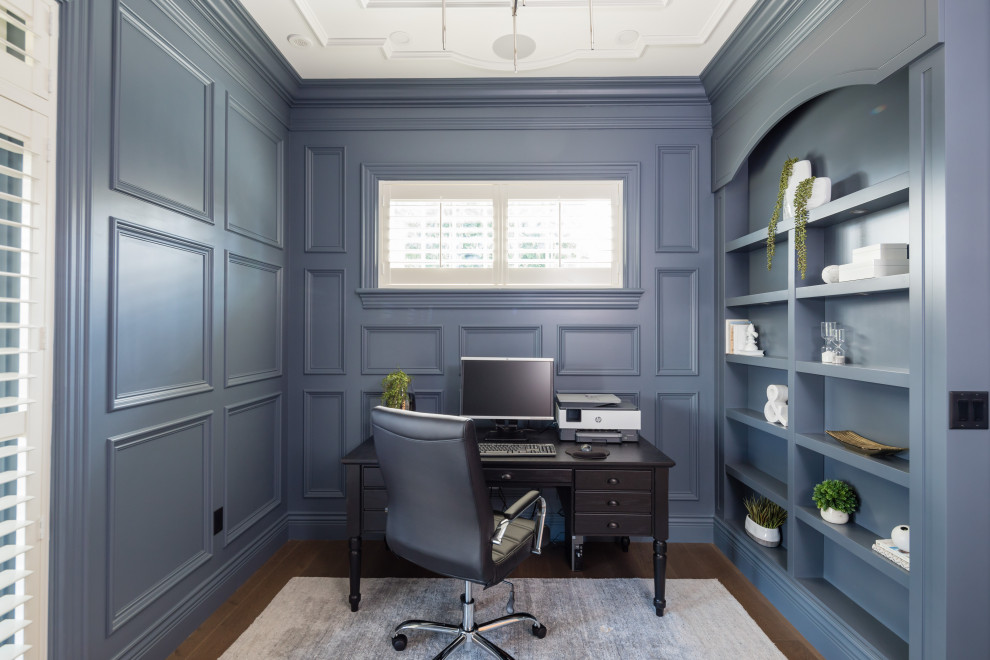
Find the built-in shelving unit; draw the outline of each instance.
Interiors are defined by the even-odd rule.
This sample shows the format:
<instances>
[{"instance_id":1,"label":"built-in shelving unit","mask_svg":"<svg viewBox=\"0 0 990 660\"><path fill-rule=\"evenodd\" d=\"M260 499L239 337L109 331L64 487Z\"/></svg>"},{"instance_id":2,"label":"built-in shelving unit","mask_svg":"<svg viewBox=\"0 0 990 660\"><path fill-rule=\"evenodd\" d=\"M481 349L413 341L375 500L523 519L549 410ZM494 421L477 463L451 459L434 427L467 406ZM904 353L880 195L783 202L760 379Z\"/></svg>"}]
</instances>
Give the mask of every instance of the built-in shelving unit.
<instances>
[{"instance_id":1,"label":"built-in shelving unit","mask_svg":"<svg viewBox=\"0 0 990 660\"><path fill-rule=\"evenodd\" d=\"M852 249L880 241L913 244L909 212L909 176L906 172L841 196L811 211L807 227L807 274L803 280L794 265L794 220L785 217L778 223L773 269L766 268L767 229L753 227L764 220L747 217L744 202L726 203L723 219L723 319L749 319L756 325L766 358L726 354L722 362L722 487L721 520L726 534L755 561L803 594L841 630L850 631L869 656L908 658L910 573L871 550L876 539L888 538L893 527L910 521L910 450L891 456L865 455L826 435L826 430L851 430L888 445L910 447L912 439L908 421L912 385L908 331L912 277L906 274L824 285L819 274L825 265L850 262ZM745 514L741 499L754 494L765 496L788 510L781 547L767 549L748 538L743 529ZM824 522L810 497L814 485L829 477L853 484L863 504L847 525ZM821 363L819 326L822 321L836 321L847 330L850 361L842 366ZM788 426L766 421L763 410L769 384L788 385Z\"/></svg>"}]
</instances>

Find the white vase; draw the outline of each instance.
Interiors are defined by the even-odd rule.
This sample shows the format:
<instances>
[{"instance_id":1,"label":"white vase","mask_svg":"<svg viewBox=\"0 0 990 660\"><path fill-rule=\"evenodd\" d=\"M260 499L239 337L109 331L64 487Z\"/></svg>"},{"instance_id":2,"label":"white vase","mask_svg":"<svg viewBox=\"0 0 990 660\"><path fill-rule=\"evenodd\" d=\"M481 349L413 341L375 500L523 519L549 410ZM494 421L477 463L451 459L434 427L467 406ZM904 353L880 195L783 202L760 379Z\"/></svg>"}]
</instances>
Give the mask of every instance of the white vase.
<instances>
[{"instance_id":1,"label":"white vase","mask_svg":"<svg viewBox=\"0 0 990 660\"><path fill-rule=\"evenodd\" d=\"M760 544L767 547L775 547L779 545L781 541L780 528L767 528L760 525L755 522L747 515L745 522L745 530L750 537Z\"/></svg>"},{"instance_id":2,"label":"white vase","mask_svg":"<svg viewBox=\"0 0 990 660\"><path fill-rule=\"evenodd\" d=\"M891 536L893 544L905 552L910 552L910 542L909 538L910 534L909 526L905 525L900 525L892 529Z\"/></svg>"},{"instance_id":3,"label":"white vase","mask_svg":"<svg viewBox=\"0 0 990 660\"><path fill-rule=\"evenodd\" d=\"M849 518L849 514L844 512L838 511L832 508L828 508L820 510L821 517L826 521L835 524L844 524L848 522Z\"/></svg>"}]
</instances>

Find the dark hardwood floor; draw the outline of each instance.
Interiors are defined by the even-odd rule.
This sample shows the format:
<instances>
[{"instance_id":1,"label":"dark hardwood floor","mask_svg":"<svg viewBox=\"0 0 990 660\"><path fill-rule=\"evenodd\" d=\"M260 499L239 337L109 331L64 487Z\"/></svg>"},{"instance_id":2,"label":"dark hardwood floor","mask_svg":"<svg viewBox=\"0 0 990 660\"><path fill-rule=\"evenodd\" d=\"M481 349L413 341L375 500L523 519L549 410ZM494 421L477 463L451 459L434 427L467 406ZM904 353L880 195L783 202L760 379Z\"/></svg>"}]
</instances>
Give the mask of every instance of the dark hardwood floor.
<instances>
[{"instance_id":1,"label":"dark hardwood floor","mask_svg":"<svg viewBox=\"0 0 990 660\"><path fill-rule=\"evenodd\" d=\"M211 660L219 657L255 619L291 577L346 577L348 573L347 541L289 541L170 655L170 660ZM714 545L671 543L668 549L667 579L718 579L788 658L799 660L818 659L822 657ZM652 545L648 543L633 543L625 555L617 544L602 542L588 545L584 572L571 573L565 550L562 545L552 545L540 556L532 556L512 574L521 578L574 578L652 577ZM382 541L364 541L362 577L415 577L432 575L390 553Z\"/></svg>"}]
</instances>

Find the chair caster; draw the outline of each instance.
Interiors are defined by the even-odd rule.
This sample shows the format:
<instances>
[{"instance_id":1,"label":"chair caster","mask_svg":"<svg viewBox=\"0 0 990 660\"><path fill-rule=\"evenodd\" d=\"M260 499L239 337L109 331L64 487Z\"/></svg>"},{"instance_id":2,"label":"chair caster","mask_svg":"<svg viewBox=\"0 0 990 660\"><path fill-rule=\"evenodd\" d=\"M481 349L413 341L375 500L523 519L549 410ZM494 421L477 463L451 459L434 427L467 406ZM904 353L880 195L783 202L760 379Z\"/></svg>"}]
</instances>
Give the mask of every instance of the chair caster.
<instances>
[{"instance_id":1,"label":"chair caster","mask_svg":"<svg viewBox=\"0 0 990 660\"><path fill-rule=\"evenodd\" d=\"M540 624L536 624L532 626L532 633L536 638L542 639L546 637L548 630L544 625Z\"/></svg>"},{"instance_id":2,"label":"chair caster","mask_svg":"<svg viewBox=\"0 0 990 660\"><path fill-rule=\"evenodd\" d=\"M391 639L393 647L396 651L402 651L406 648L407 642L407 637L402 634L398 634Z\"/></svg>"}]
</instances>

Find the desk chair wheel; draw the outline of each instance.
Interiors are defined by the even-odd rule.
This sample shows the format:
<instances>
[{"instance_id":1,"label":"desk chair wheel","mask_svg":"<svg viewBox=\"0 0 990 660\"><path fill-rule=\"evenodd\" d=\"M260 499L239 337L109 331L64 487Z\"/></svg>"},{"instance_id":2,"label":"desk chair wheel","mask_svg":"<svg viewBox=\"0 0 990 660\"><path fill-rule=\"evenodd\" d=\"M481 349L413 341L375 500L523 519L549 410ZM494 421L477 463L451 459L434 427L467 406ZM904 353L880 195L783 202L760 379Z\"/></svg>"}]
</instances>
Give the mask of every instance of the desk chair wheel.
<instances>
[{"instance_id":1,"label":"desk chair wheel","mask_svg":"<svg viewBox=\"0 0 990 660\"><path fill-rule=\"evenodd\" d=\"M532 633L536 638L542 639L546 637L548 630L543 624L536 624L532 626Z\"/></svg>"},{"instance_id":2,"label":"desk chair wheel","mask_svg":"<svg viewBox=\"0 0 990 660\"><path fill-rule=\"evenodd\" d=\"M408 639L406 635L402 634L398 634L392 638L392 642L393 648L397 651L403 651L406 647Z\"/></svg>"}]
</instances>

